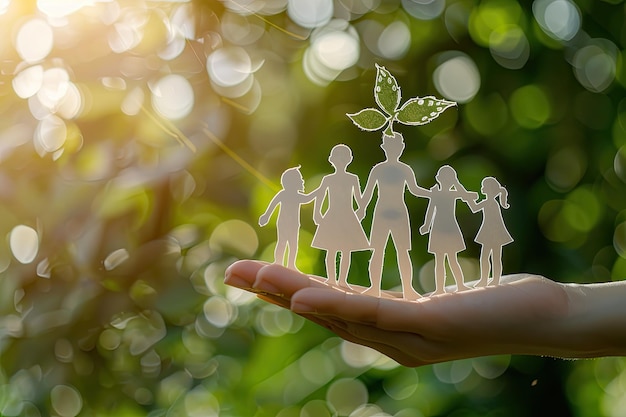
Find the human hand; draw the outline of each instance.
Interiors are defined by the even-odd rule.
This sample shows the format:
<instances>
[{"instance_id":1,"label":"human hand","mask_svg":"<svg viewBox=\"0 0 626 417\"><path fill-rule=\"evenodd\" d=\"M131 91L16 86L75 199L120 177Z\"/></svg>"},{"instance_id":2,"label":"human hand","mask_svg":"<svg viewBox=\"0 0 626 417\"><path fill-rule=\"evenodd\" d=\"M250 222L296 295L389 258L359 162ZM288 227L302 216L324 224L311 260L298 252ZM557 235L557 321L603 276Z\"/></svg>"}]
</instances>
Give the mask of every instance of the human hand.
<instances>
[{"instance_id":1,"label":"human hand","mask_svg":"<svg viewBox=\"0 0 626 417\"><path fill-rule=\"evenodd\" d=\"M262 215L259 219L259 224L262 228L264 226L268 223L269 219L269 216L267 215Z\"/></svg>"},{"instance_id":2,"label":"human hand","mask_svg":"<svg viewBox=\"0 0 626 417\"><path fill-rule=\"evenodd\" d=\"M265 300L286 308L327 328L346 340L373 348L406 366L418 366L452 360L498 354L519 354L542 355L571 358L621 354L625 353L623 300L624 285L620 287L620 296L609 302L616 314L610 314L612 322L607 328L607 309L599 306L616 290L605 290L602 300L593 294L598 287L557 283L537 275L523 274L502 276L500 285L422 298L415 301L403 301L401 293L384 292L381 298L359 294L365 289L351 284L352 290L326 284L323 278L309 276L280 266L254 261L241 261L234 264L227 270L225 283L257 293Z\"/></svg>"},{"instance_id":3,"label":"human hand","mask_svg":"<svg viewBox=\"0 0 626 417\"><path fill-rule=\"evenodd\" d=\"M420 234L423 235L427 234L429 232L430 228L430 224L423 224L419 229Z\"/></svg>"}]
</instances>

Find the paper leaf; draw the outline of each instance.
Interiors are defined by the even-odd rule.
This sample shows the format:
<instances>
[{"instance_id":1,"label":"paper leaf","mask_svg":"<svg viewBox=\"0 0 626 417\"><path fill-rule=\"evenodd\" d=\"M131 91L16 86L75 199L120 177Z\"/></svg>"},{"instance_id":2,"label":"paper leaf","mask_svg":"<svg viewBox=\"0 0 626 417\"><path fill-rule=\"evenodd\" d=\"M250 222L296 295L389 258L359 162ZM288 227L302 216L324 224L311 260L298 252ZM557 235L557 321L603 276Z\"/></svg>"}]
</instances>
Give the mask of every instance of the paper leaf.
<instances>
[{"instance_id":1,"label":"paper leaf","mask_svg":"<svg viewBox=\"0 0 626 417\"><path fill-rule=\"evenodd\" d=\"M399 111L396 118L400 122L407 125L421 125L429 123L437 117L448 108L457 104L456 102L439 99L432 96L428 96L422 98L418 97L408 100Z\"/></svg>"},{"instance_id":2,"label":"paper leaf","mask_svg":"<svg viewBox=\"0 0 626 417\"><path fill-rule=\"evenodd\" d=\"M358 127L363 130L370 131L374 131L379 129L384 126L388 119L386 116L376 109L371 108L367 108L358 112L354 114L346 114L353 122Z\"/></svg>"},{"instance_id":3,"label":"paper leaf","mask_svg":"<svg viewBox=\"0 0 626 417\"><path fill-rule=\"evenodd\" d=\"M400 103L401 97L401 90L394 76L382 66L376 64L377 72L374 94L376 102L387 114L391 116L394 115Z\"/></svg>"}]
</instances>

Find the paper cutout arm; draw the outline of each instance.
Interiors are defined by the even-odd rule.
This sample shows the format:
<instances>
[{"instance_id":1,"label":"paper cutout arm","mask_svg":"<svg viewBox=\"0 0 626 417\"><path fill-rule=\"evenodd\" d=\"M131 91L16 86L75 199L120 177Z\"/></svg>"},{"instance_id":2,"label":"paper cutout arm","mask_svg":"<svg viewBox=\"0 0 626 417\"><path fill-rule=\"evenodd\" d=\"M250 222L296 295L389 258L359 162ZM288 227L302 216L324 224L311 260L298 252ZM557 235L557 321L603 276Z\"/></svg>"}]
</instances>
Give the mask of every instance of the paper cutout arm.
<instances>
[{"instance_id":1,"label":"paper cutout arm","mask_svg":"<svg viewBox=\"0 0 626 417\"><path fill-rule=\"evenodd\" d=\"M419 231L421 235L423 235L428 234L431 230L434 217L434 211L435 209L433 205L429 203L427 209L425 216L424 224L420 227Z\"/></svg>"},{"instance_id":2,"label":"paper cutout arm","mask_svg":"<svg viewBox=\"0 0 626 417\"><path fill-rule=\"evenodd\" d=\"M373 196L373 193L378 181L374 174L375 167L370 174L367 181L365 188L358 203L358 209L356 213L359 220L363 220L367 208Z\"/></svg>"},{"instance_id":3,"label":"paper cutout arm","mask_svg":"<svg viewBox=\"0 0 626 417\"><path fill-rule=\"evenodd\" d=\"M327 328L346 340L373 348L406 366L418 366L459 359L500 354L523 354L571 358L586 358L606 356L626 356L626 282L581 285L557 283L537 275L523 274L502 277L502 285L458 293L449 293L433 298L423 298L415 302L400 300L401 294L384 292L381 298L371 297L326 285L319 279L280 267L255 261L241 261L232 265L226 272L226 284L258 293L262 299L292 310L306 318Z\"/></svg>"},{"instance_id":4,"label":"paper cutout arm","mask_svg":"<svg viewBox=\"0 0 626 417\"><path fill-rule=\"evenodd\" d=\"M406 175L407 181L406 180L407 187L410 193L417 197L429 197L431 193L430 190L424 188L418 185L414 174L409 167L409 175Z\"/></svg>"},{"instance_id":5,"label":"paper cutout arm","mask_svg":"<svg viewBox=\"0 0 626 417\"><path fill-rule=\"evenodd\" d=\"M322 208L323 202L326 197L328 191L324 179L321 183L317 189L310 193L313 195L314 203L313 218L315 225L320 225L323 219Z\"/></svg>"},{"instance_id":6,"label":"paper cutout arm","mask_svg":"<svg viewBox=\"0 0 626 417\"><path fill-rule=\"evenodd\" d=\"M259 226L263 226L267 225L272 214L277 207L281 200L282 195L284 191L279 191L273 198L270 202L265 212L260 216L259 221Z\"/></svg>"}]
</instances>

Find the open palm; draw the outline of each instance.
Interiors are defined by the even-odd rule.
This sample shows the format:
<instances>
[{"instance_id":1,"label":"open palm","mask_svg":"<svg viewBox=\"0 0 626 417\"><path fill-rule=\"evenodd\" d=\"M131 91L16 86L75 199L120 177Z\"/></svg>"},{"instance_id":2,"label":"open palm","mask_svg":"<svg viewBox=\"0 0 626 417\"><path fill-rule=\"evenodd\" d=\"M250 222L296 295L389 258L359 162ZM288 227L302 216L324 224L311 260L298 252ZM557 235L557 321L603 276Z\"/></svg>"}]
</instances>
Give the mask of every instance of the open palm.
<instances>
[{"instance_id":1,"label":"open palm","mask_svg":"<svg viewBox=\"0 0 626 417\"><path fill-rule=\"evenodd\" d=\"M257 293L263 299L289 309L329 329L346 340L373 348L406 366L417 366L457 359L498 354L520 354L543 355L571 358L624 354L624 335L619 336L617 341L605 336L606 317L600 322L602 315L595 308L593 289L607 289L602 287L558 283L537 275L525 274L502 276L501 285L457 293L448 293L412 301L403 300L400 293L384 292L380 298L360 294L364 288L354 286L350 289L328 285L323 278L306 275L277 265L254 261L239 261L228 268L225 283ZM623 294L624 286L618 287Z\"/></svg>"}]
</instances>

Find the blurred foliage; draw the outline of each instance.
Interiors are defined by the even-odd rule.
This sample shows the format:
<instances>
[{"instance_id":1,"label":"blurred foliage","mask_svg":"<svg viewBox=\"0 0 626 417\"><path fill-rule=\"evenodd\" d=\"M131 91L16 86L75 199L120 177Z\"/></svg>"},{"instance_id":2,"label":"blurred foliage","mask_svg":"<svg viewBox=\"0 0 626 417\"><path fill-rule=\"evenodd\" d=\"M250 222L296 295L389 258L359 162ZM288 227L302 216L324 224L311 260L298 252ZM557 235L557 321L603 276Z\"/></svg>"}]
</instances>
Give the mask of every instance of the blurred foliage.
<instances>
[{"instance_id":1,"label":"blurred foliage","mask_svg":"<svg viewBox=\"0 0 626 417\"><path fill-rule=\"evenodd\" d=\"M372 165L382 160L378 132L360 132L345 115L371 105L376 62L395 75L406 97L433 95L460 102L426 127L398 126L408 142L403 159L415 169L420 186L431 187L438 166L451 163L468 189L478 190L482 177L494 175L508 188L512 208L504 213L515 243L504 249L505 272L527 271L565 282L598 282L626 277L626 132L625 5L620 1L557 0L513 1L428 0L116 1L0 0L0 19L4 33L0 41L0 207L0 279L0 416L376 416L624 415L626 362L620 358L575 362L520 356L487 357L408 370L368 349L346 343L298 317L222 284L225 267L240 258L271 259L276 230L256 224L276 188L279 176L288 167L301 164L308 191L329 171L328 152L337 142L347 143L355 153L350 169L364 180ZM319 274L323 267L322 253L309 247L312 234L311 207L304 207L299 267ZM432 290L432 259L426 252L426 238L414 233L413 257L419 290ZM476 273L478 249L469 240L479 226L477 217L460 208L459 216L469 246L461 261L468 278ZM350 281L365 284L367 254L355 254ZM426 202L407 197L414 223L424 211ZM396 286L392 261L385 286Z\"/></svg>"}]
</instances>

